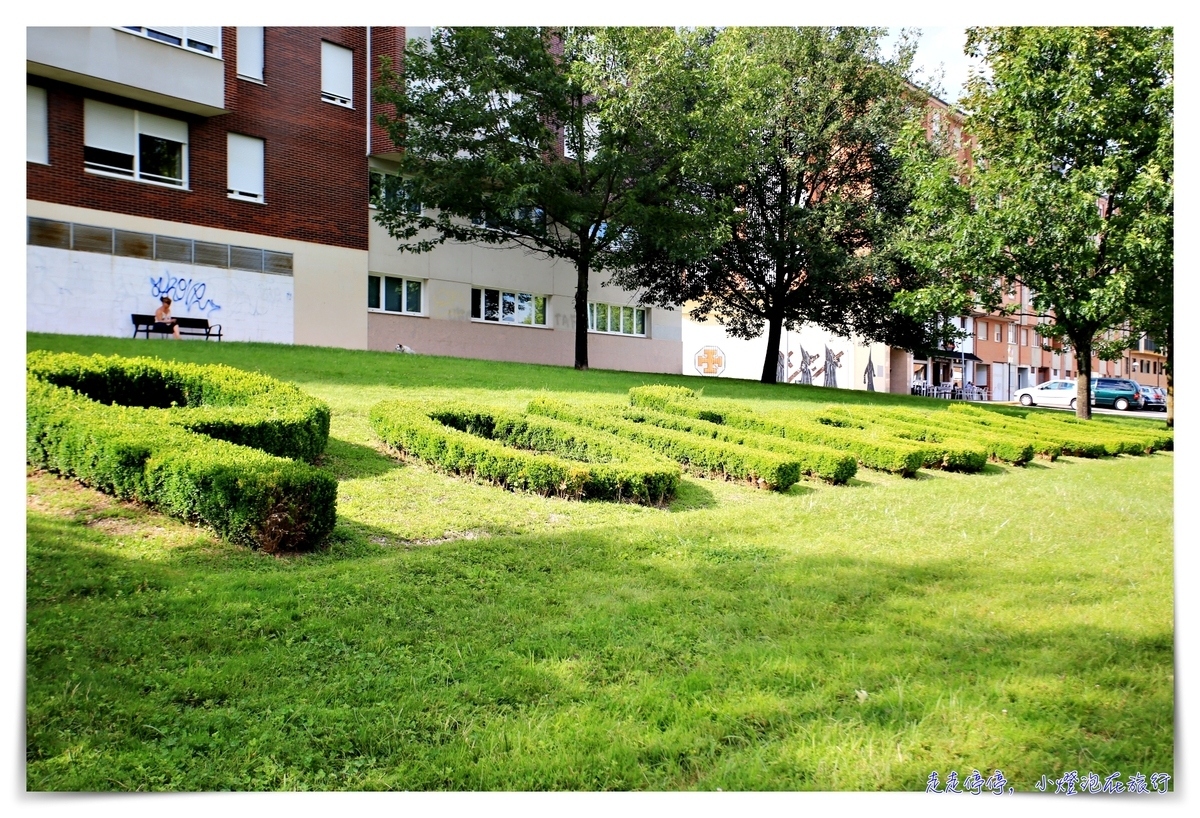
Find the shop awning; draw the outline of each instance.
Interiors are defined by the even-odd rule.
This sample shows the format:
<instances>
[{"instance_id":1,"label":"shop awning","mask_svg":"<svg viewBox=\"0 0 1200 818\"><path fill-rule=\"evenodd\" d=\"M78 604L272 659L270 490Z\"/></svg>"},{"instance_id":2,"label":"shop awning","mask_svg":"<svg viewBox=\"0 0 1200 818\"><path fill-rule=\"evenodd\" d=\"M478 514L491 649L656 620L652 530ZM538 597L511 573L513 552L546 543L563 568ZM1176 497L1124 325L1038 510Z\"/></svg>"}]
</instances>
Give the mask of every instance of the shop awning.
<instances>
[{"instance_id":1,"label":"shop awning","mask_svg":"<svg viewBox=\"0 0 1200 818\"><path fill-rule=\"evenodd\" d=\"M914 360L920 360L933 359L955 361L959 361L982 362L982 359L970 352L964 352L944 350L932 350L925 353L914 352Z\"/></svg>"}]
</instances>

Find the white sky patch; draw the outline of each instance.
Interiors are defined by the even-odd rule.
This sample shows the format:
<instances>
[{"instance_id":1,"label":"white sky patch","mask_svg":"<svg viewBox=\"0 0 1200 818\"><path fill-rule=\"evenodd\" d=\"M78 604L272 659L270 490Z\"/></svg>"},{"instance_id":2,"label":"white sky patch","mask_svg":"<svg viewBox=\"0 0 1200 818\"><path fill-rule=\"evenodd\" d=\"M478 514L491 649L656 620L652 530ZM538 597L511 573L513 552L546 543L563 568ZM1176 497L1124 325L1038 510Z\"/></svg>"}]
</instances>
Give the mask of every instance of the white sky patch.
<instances>
[{"instance_id":1,"label":"white sky patch","mask_svg":"<svg viewBox=\"0 0 1200 818\"><path fill-rule=\"evenodd\" d=\"M919 83L940 90L939 97L950 104L955 104L964 93L967 80L971 71L981 68L982 61L969 58L963 53L966 40L966 28L940 26L922 27L912 26L920 31L917 50L914 59L914 72ZM888 36L882 43L884 54L890 53L898 40L901 27L890 27Z\"/></svg>"}]
</instances>

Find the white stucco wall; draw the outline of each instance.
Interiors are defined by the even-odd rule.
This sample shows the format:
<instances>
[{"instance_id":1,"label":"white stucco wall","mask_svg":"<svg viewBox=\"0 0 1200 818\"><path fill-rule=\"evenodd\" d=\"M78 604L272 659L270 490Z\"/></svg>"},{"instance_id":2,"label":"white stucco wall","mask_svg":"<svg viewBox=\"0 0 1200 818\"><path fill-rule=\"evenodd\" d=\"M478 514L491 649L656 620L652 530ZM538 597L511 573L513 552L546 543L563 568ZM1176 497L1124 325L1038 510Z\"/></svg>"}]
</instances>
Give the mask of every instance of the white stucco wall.
<instances>
[{"instance_id":1,"label":"white stucco wall","mask_svg":"<svg viewBox=\"0 0 1200 818\"><path fill-rule=\"evenodd\" d=\"M173 299L172 314L177 317L208 318L211 323L221 323L224 340L292 343L294 339L294 284L293 277L73 251L37 246L27 246L27 329L32 331L131 337L133 330L131 313L152 314L159 305L159 298L165 294Z\"/></svg>"}]
</instances>

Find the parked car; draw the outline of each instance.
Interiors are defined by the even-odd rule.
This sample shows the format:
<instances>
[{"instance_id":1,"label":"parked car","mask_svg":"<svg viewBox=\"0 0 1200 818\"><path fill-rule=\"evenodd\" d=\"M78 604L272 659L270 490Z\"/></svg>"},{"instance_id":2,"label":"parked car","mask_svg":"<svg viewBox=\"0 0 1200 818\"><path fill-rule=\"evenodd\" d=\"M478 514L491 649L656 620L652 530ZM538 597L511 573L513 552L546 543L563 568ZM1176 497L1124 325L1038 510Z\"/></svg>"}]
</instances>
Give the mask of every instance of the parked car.
<instances>
[{"instance_id":1,"label":"parked car","mask_svg":"<svg viewBox=\"0 0 1200 818\"><path fill-rule=\"evenodd\" d=\"M1141 409L1144 405L1140 384L1131 380L1099 377L1092 379L1090 392L1091 396L1091 405L1099 407L1111 407L1120 411L1124 411L1133 408Z\"/></svg>"},{"instance_id":2,"label":"parked car","mask_svg":"<svg viewBox=\"0 0 1200 818\"><path fill-rule=\"evenodd\" d=\"M1017 390L1013 396L1024 406L1049 406L1074 409L1076 405L1076 395L1077 385L1075 380L1052 380L1038 385Z\"/></svg>"},{"instance_id":3,"label":"parked car","mask_svg":"<svg viewBox=\"0 0 1200 818\"><path fill-rule=\"evenodd\" d=\"M1164 388L1142 385L1140 389L1145 409L1150 410L1166 411L1166 397Z\"/></svg>"}]
</instances>

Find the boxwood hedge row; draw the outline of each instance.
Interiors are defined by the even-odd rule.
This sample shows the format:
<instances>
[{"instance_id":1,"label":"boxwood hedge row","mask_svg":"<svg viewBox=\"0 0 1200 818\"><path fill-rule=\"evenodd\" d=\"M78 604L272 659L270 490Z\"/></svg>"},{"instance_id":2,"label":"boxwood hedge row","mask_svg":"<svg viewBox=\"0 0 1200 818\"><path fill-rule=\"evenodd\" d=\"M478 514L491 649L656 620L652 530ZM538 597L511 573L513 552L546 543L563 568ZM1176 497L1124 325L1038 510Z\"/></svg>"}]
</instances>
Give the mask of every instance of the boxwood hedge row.
<instances>
[{"instance_id":1,"label":"boxwood hedge row","mask_svg":"<svg viewBox=\"0 0 1200 818\"><path fill-rule=\"evenodd\" d=\"M331 475L302 462L196 432L203 424L179 421L173 416L183 409L120 403L162 404L160 395L147 402L131 383L180 383L180 367L193 386L208 379L207 392L232 402L248 382L229 368L173 364L146 359L116 362L34 353L27 379L27 461L117 496L146 503L171 516L208 525L225 539L269 552L310 549L332 530L336 519L337 482ZM313 447L327 435L328 410L321 406L325 426L288 435L289 425L278 418L256 419L257 435L268 438L280 448L314 454ZM218 416L221 429L232 429L238 415L255 409L226 405L228 413ZM195 390L171 393L172 400L204 400ZM166 373L158 378L151 374L158 366ZM288 396L291 390L275 387L275 391ZM79 375L73 387L71 373Z\"/></svg>"},{"instance_id":2,"label":"boxwood hedge row","mask_svg":"<svg viewBox=\"0 0 1200 818\"><path fill-rule=\"evenodd\" d=\"M947 408L953 413L992 428L1003 429L1006 434L1037 436L1060 444L1064 454L1088 457L1122 454L1139 454L1172 449L1174 435L1168 430L1149 427L1144 429L1121 426L1098 419L1083 421L1070 415L1013 407L1002 407L997 410L985 410L967 405L953 405Z\"/></svg>"},{"instance_id":3,"label":"boxwood hedge row","mask_svg":"<svg viewBox=\"0 0 1200 818\"><path fill-rule=\"evenodd\" d=\"M679 466L639 446L632 446L611 436L547 418L453 402L434 403L395 400L378 403L370 411L370 424L387 445L419 458L453 474L467 474L498 485L547 495L581 499L623 500L658 506L674 498L680 475Z\"/></svg>"},{"instance_id":4,"label":"boxwood hedge row","mask_svg":"<svg viewBox=\"0 0 1200 818\"><path fill-rule=\"evenodd\" d=\"M581 409L549 398L534 398L527 407L530 413L551 417L568 423L589 426L645 446L681 464L690 471L703 475L750 482L757 487L780 491L786 490L799 479L803 465L795 455L767 451L705 438L689 432L660 427L627 419L614 412Z\"/></svg>"},{"instance_id":5,"label":"boxwood hedge row","mask_svg":"<svg viewBox=\"0 0 1200 818\"><path fill-rule=\"evenodd\" d=\"M786 418L755 414L725 402L697 400L694 392L684 387L653 385L633 388L629 392L631 404L784 438L799 443L842 450L851 453L864 467L909 476L914 474L931 456L928 448L919 443L883 437L865 430L828 425L793 414Z\"/></svg>"},{"instance_id":6,"label":"boxwood hedge row","mask_svg":"<svg viewBox=\"0 0 1200 818\"><path fill-rule=\"evenodd\" d=\"M173 408L163 421L175 426L284 457L313 461L326 448L331 414L327 405L290 384L259 374L220 365L201 365L148 358L132 358L37 351L27 355L28 374L53 384L72 388L99 403L151 408Z\"/></svg>"}]
</instances>

